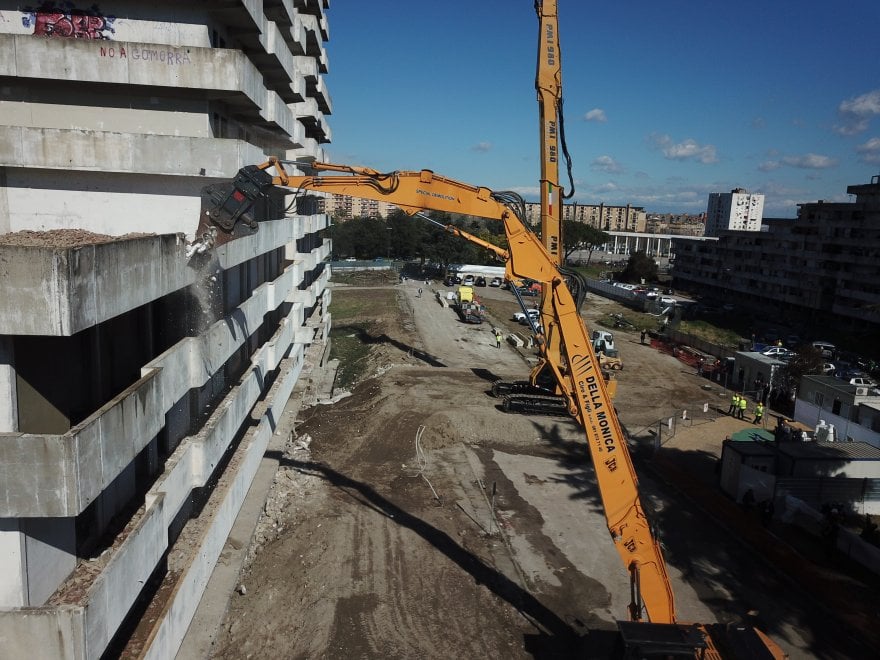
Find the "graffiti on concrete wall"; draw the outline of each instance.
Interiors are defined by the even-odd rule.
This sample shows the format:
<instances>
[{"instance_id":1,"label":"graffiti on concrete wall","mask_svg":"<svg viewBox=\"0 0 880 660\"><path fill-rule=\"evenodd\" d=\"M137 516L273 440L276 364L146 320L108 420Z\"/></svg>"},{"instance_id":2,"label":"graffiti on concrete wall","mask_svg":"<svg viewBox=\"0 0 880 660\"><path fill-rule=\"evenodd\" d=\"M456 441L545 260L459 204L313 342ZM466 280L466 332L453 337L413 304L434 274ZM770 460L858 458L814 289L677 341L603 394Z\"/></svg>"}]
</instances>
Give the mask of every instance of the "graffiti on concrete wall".
<instances>
[{"instance_id":1,"label":"graffiti on concrete wall","mask_svg":"<svg viewBox=\"0 0 880 660\"><path fill-rule=\"evenodd\" d=\"M77 8L71 1L59 2L48 1L42 3L36 8L26 7L22 16L22 22L25 28L33 28L33 36L102 40L110 40L114 31L115 16L104 16L96 4L84 9Z\"/></svg>"}]
</instances>

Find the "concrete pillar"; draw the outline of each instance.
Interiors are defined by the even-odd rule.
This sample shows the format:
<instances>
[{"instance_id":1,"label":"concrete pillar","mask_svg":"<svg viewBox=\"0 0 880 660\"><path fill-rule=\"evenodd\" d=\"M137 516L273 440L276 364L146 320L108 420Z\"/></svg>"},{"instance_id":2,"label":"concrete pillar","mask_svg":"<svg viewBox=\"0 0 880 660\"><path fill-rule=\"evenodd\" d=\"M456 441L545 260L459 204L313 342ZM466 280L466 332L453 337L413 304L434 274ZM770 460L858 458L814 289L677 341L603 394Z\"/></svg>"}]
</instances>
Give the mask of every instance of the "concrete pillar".
<instances>
[{"instance_id":1,"label":"concrete pillar","mask_svg":"<svg viewBox=\"0 0 880 660\"><path fill-rule=\"evenodd\" d=\"M0 433L18 432L18 405L16 379L14 363L14 351L11 337L5 336L0 336Z\"/></svg>"},{"instance_id":2,"label":"concrete pillar","mask_svg":"<svg viewBox=\"0 0 880 660\"><path fill-rule=\"evenodd\" d=\"M75 568L76 564L75 543L75 522L73 518L38 518L34 519L0 519L0 559L4 568L0 573L0 607L35 607L43 605Z\"/></svg>"},{"instance_id":3,"label":"concrete pillar","mask_svg":"<svg viewBox=\"0 0 880 660\"><path fill-rule=\"evenodd\" d=\"M8 202L7 181L7 167L0 167L0 234L9 233L12 231L11 222L11 215Z\"/></svg>"},{"instance_id":4,"label":"concrete pillar","mask_svg":"<svg viewBox=\"0 0 880 660\"><path fill-rule=\"evenodd\" d=\"M27 582L25 538L19 529L19 519L0 519L0 561L4 567L0 574L0 607L21 607L26 605Z\"/></svg>"}]
</instances>

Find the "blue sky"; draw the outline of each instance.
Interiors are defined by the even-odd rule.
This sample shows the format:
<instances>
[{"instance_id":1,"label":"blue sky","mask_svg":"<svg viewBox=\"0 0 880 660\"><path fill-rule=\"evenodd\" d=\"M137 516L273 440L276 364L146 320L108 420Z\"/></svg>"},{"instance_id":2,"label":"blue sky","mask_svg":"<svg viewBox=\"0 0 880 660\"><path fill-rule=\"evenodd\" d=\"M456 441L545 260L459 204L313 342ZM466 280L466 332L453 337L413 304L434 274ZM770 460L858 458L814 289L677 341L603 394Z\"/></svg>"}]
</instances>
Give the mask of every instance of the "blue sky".
<instances>
[{"instance_id":1,"label":"blue sky","mask_svg":"<svg viewBox=\"0 0 880 660\"><path fill-rule=\"evenodd\" d=\"M558 0L566 139L572 157L577 203L643 206L648 212L705 212L709 193L740 187L765 194L765 217L795 217L797 204L819 200L849 201L846 185L868 183L880 170L880 1L744 0L735 3L712 0L620 0L613 2ZM539 173L538 110L534 88L538 21L531 0L332 0L327 16L330 33L328 87L333 102L332 141L325 149L333 162L370 166L383 171L428 169L468 183L517 192L536 202Z\"/></svg>"}]
</instances>

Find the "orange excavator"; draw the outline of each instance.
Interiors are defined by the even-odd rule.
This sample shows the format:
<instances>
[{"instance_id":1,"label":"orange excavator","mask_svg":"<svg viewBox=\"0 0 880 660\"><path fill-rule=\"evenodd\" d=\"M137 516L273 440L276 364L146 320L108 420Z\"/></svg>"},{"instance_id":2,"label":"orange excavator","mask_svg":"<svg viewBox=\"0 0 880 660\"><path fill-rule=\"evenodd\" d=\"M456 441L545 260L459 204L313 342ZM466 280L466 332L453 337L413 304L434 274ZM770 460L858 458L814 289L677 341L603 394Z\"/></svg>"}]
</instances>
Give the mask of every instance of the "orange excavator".
<instances>
[{"instance_id":1,"label":"orange excavator","mask_svg":"<svg viewBox=\"0 0 880 660\"><path fill-rule=\"evenodd\" d=\"M557 0L536 0L535 9L538 19L538 51L535 82L538 105L540 169L539 188L541 240L549 257L565 276L579 307L585 296L586 286L581 275L576 271L564 268L563 221L563 200L573 196L574 190L571 159L565 141L562 88L561 53ZM502 399L502 408L509 412L551 414L564 413L566 408L565 393L560 387L547 360L542 358L531 371L528 380L507 381L499 380L492 384L492 394ZM553 316L552 299L542 293L540 318L528 319L534 333ZM552 360L559 360L561 348L557 343L559 337L547 336L544 353ZM565 160L570 187L567 192L560 186L559 168L560 160ZM614 387L614 381L610 381L609 387Z\"/></svg>"},{"instance_id":2,"label":"orange excavator","mask_svg":"<svg viewBox=\"0 0 880 660\"><path fill-rule=\"evenodd\" d=\"M428 170L381 173L373 169L323 163L272 160L243 168L231 183L214 186L204 193L198 238L203 241L218 243L258 230L257 212L264 201L286 190L298 191L290 206L300 203L302 194L327 192L389 202L411 215L431 210L490 219L502 223L509 247L502 249L450 225L445 229L488 250L504 261L507 279L532 280L541 283L545 299L538 348L546 368L552 372L568 413L575 417L584 429L611 538L631 578L630 622L620 622L621 634L631 657L679 657L683 654L704 658L785 658L783 651L763 633L748 626L685 624L677 621L673 593L659 543L653 535L639 497L638 481L623 433L605 383L589 334L565 275L539 239L524 223L523 201L516 193L498 192L449 179ZM307 174L289 174L289 166Z\"/></svg>"}]
</instances>

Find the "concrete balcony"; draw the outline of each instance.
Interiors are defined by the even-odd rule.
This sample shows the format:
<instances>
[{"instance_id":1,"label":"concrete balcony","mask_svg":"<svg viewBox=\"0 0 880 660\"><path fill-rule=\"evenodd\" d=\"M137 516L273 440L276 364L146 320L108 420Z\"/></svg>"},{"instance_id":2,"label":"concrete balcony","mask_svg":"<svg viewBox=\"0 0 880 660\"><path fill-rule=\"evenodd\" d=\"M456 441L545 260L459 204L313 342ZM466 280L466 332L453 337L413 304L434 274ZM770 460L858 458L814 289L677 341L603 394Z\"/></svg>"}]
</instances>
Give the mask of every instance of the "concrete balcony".
<instances>
[{"instance_id":1,"label":"concrete balcony","mask_svg":"<svg viewBox=\"0 0 880 660\"><path fill-rule=\"evenodd\" d=\"M5 266L4 277L0 278L0 335L70 336L193 283L193 271L187 267L185 256L185 242L182 235L162 235L80 247L76 249L56 250L19 246L0 246L0 253ZM138 287L132 287L131 282L138 282Z\"/></svg>"},{"instance_id":2,"label":"concrete balcony","mask_svg":"<svg viewBox=\"0 0 880 660\"><path fill-rule=\"evenodd\" d=\"M306 135L313 138L320 143L327 143L332 141L332 133L330 127L318 109L317 103L313 99L309 98L304 103L295 105L294 109L297 115L298 121L305 127Z\"/></svg>"},{"instance_id":3,"label":"concrete balcony","mask_svg":"<svg viewBox=\"0 0 880 660\"><path fill-rule=\"evenodd\" d=\"M311 159L322 162L326 162L327 156L323 148L318 141L313 138L307 136L301 149L290 150L285 155L286 159L294 160L301 158Z\"/></svg>"},{"instance_id":4,"label":"concrete balcony","mask_svg":"<svg viewBox=\"0 0 880 660\"><path fill-rule=\"evenodd\" d=\"M297 13L289 26L279 25L281 34L291 52L295 56L303 56L306 52L306 31L303 22L303 16Z\"/></svg>"},{"instance_id":5,"label":"concrete balcony","mask_svg":"<svg viewBox=\"0 0 880 660\"><path fill-rule=\"evenodd\" d=\"M303 27L305 31L305 55L319 59L324 58L326 61L326 54L323 47L323 42L327 40L326 31L326 21L323 16L306 15L302 15L301 19Z\"/></svg>"},{"instance_id":6,"label":"concrete balcony","mask_svg":"<svg viewBox=\"0 0 880 660\"><path fill-rule=\"evenodd\" d=\"M326 87L325 79L322 77L317 79L313 86L309 91L311 97L314 98L317 103L320 110L325 114L332 114L332 103L329 92Z\"/></svg>"},{"instance_id":7,"label":"concrete balcony","mask_svg":"<svg viewBox=\"0 0 880 660\"><path fill-rule=\"evenodd\" d=\"M264 0L263 5L263 10L268 18L280 26L289 26L293 24L296 14L294 7L293 0Z\"/></svg>"},{"instance_id":8,"label":"concrete balcony","mask_svg":"<svg viewBox=\"0 0 880 660\"><path fill-rule=\"evenodd\" d=\"M0 166L71 171L72 170L218 178L227 178L235 174L242 165L263 161L265 155L260 149L246 142L236 140L80 130L47 129L11 126L0 126ZM292 114L285 106L275 103L270 115L281 114L272 124L291 123L290 135L300 136L291 140L291 149L302 144L304 137L300 128L292 122Z\"/></svg>"},{"instance_id":9,"label":"concrete balcony","mask_svg":"<svg viewBox=\"0 0 880 660\"><path fill-rule=\"evenodd\" d=\"M166 234L67 249L50 250L20 246L1 246L0 250L7 275L0 279L0 334L51 336L70 336L194 283L194 271L187 266L186 245L181 234ZM216 249L215 254L223 269L229 269L254 257L293 242L304 235L302 225L296 218L262 222L256 234L226 244ZM130 282L139 282L136 288Z\"/></svg>"},{"instance_id":10,"label":"concrete balcony","mask_svg":"<svg viewBox=\"0 0 880 660\"><path fill-rule=\"evenodd\" d=\"M266 20L257 38L242 42L246 45L248 57L252 60L264 77L267 86L275 90L288 102L293 102L293 91L291 84L295 77L293 56L285 40L281 31L275 23Z\"/></svg>"},{"instance_id":11,"label":"concrete balcony","mask_svg":"<svg viewBox=\"0 0 880 660\"><path fill-rule=\"evenodd\" d=\"M281 132L290 137L294 147L301 146L304 135L301 129L301 124L295 120L293 111L288 107L284 98L272 91L268 91L266 105L262 113L263 122L269 129L275 129L275 132Z\"/></svg>"},{"instance_id":12,"label":"concrete balcony","mask_svg":"<svg viewBox=\"0 0 880 660\"><path fill-rule=\"evenodd\" d=\"M286 360L279 359L290 347L292 322L285 322L273 338L254 354L253 364L198 435L185 439L167 461L165 472L147 494L144 505L126 527L126 534L96 561L83 563L44 607L15 608L0 611L0 636L10 657L25 657L38 639L43 657L79 659L101 657L148 578L169 548L168 529L194 489L205 485L213 467L223 459L230 442L251 414L260 396L266 395L256 427L246 433L214 490L199 524L184 529L185 543L180 544L189 551L169 552L169 570L179 581L158 621L145 657L172 657L185 633L206 584L274 431L273 419L279 419L303 367L304 346L297 346ZM269 392L261 392L262 375L278 368L281 375Z\"/></svg>"},{"instance_id":13,"label":"concrete balcony","mask_svg":"<svg viewBox=\"0 0 880 660\"><path fill-rule=\"evenodd\" d=\"M262 29L265 19L262 9L262 0L214 0L211 4L211 13L229 26L232 33L240 35L244 33L258 33Z\"/></svg>"},{"instance_id":14,"label":"concrete balcony","mask_svg":"<svg viewBox=\"0 0 880 660\"><path fill-rule=\"evenodd\" d=\"M324 9L329 8L329 0L294 0L294 6L301 14L310 14L318 16L322 15Z\"/></svg>"},{"instance_id":15,"label":"concrete balcony","mask_svg":"<svg viewBox=\"0 0 880 660\"><path fill-rule=\"evenodd\" d=\"M67 81L108 85L133 85L161 90L185 88L192 92L199 92L206 100L223 99L247 120L265 120L263 110L267 103L267 93L261 73L243 52L223 49L169 46L134 42L115 42L63 39L35 39L29 35L0 35L0 76L25 79ZM306 66L309 59L313 63L305 68L309 75L317 78L318 64L311 58L291 56L278 61L280 68L286 66L292 83L283 85L281 96L296 99L301 89L294 81L296 77L294 67ZM65 61L65 67L53 66L54 61Z\"/></svg>"},{"instance_id":16,"label":"concrete balcony","mask_svg":"<svg viewBox=\"0 0 880 660\"><path fill-rule=\"evenodd\" d=\"M257 287L251 297L225 318L215 322L202 336L186 338L143 367L142 377L64 435L0 434L0 481L4 487L0 500L0 517L75 517L110 485L164 426L167 412L191 390L201 388L244 343L251 332L260 326L265 314L276 309L284 302L306 302L309 307L319 298L326 281L324 273L303 292L295 286L304 273L304 263L291 264L276 280ZM291 339L303 323L303 305L294 304L286 318ZM239 263L246 248L238 247L239 254L222 255L221 263L226 269ZM304 259L311 268L318 254L314 251ZM246 237L217 249L249 242ZM282 234L287 242L295 240L291 234ZM289 221L278 220L274 224L294 225ZM282 356L272 354L276 363Z\"/></svg>"}]
</instances>

